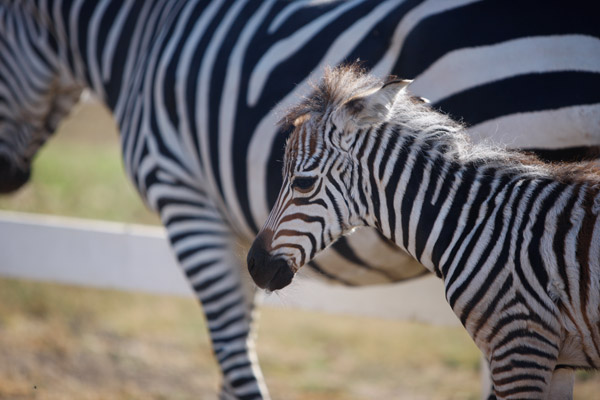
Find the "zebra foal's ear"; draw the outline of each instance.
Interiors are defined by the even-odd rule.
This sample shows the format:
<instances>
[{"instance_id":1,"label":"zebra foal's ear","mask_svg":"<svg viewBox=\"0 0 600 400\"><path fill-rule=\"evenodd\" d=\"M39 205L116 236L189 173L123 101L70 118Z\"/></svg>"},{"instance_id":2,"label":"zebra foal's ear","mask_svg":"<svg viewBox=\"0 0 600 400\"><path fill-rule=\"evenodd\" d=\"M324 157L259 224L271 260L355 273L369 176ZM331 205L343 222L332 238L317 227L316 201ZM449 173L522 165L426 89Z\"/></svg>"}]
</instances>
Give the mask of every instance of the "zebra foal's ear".
<instances>
[{"instance_id":1,"label":"zebra foal's ear","mask_svg":"<svg viewBox=\"0 0 600 400\"><path fill-rule=\"evenodd\" d=\"M396 96L409 85L413 81L407 80L395 80L386 83L380 88L366 94L357 96L347 101L343 106L347 114L357 126L362 126L369 125L388 118L389 113L395 101Z\"/></svg>"},{"instance_id":2,"label":"zebra foal's ear","mask_svg":"<svg viewBox=\"0 0 600 400\"><path fill-rule=\"evenodd\" d=\"M333 119L336 125L343 129L335 131L334 141L339 144L341 149L346 151L356 142L355 137L356 129L366 128L376 123L384 121L388 119L398 94L408 86L412 81L408 80L393 80L385 84L381 87L356 95L345 102L334 112Z\"/></svg>"}]
</instances>

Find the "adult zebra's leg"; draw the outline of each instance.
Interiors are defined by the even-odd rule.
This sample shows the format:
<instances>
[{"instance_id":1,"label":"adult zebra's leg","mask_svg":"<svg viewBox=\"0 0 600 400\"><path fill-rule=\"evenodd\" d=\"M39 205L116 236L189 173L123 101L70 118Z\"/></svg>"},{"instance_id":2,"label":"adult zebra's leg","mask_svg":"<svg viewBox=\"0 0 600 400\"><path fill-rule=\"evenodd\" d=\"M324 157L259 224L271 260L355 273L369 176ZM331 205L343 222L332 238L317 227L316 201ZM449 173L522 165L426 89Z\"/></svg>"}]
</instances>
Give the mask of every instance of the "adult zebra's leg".
<instances>
[{"instance_id":1,"label":"adult zebra's leg","mask_svg":"<svg viewBox=\"0 0 600 400\"><path fill-rule=\"evenodd\" d=\"M236 247L235 238L218 211L207 202L203 201L192 202L188 198L184 203L173 200L162 202L159 208L162 220L167 229L169 240L183 270L204 310L215 356L220 366L224 378L220 400L256 400L269 398L256 358L252 325L254 301L256 294L255 288L236 253L244 253Z\"/></svg>"}]
</instances>

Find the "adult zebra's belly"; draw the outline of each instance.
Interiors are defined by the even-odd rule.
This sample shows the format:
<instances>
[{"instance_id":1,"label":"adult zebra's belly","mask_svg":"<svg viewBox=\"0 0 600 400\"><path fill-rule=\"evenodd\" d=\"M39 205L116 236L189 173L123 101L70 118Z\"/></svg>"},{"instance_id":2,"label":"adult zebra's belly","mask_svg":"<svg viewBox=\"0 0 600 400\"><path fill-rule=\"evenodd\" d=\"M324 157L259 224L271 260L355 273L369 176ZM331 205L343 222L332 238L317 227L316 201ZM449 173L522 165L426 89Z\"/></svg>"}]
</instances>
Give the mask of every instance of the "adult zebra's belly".
<instances>
[{"instance_id":1,"label":"adult zebra's belly","mask_svg":"<svg viewBox=\"0 0 600 400\"><path fill-rule=\"evenodd\" d=\"M299 272L334 283L351 286L364 286L397 282L417 277L428 272L423 266L402 250L381 236L373 228L359 228L350 235L343 237L317 256L313 261L306 266Z\"/></svg>"}]
</instances>

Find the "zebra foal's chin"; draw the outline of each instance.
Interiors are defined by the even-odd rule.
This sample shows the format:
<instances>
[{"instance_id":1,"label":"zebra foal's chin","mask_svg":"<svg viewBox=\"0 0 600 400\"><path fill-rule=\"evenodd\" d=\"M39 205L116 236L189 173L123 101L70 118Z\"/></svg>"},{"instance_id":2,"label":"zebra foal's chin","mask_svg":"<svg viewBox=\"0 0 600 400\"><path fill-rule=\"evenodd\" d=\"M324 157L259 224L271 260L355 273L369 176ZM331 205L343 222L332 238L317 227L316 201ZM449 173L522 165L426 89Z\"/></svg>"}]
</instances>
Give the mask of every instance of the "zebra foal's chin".
<instances>
[{"instance_id":1,"label":"zebra foal's chin","mask_svg":"<svg viewBox=\"0 0 600 400\"><path fill-rule=\"evenodd\" d=\"M247 264L258 286L275 290L288 283L294 270L308 262L324 248L356 226L372 226L443 280L447 301L489 363L496 399L572 400L575 368L600 369L600 188L600 168L594 165L576 166L546 164L531 156L470 142L462 125L423 105L406 91L407 81L391 80L384 83L352 65L329 69L313 93L287 114L286 121L294 121L294 130L286 145L284 161L284 182L276 202L249 255Z\"/></svg>"}]
</instances>

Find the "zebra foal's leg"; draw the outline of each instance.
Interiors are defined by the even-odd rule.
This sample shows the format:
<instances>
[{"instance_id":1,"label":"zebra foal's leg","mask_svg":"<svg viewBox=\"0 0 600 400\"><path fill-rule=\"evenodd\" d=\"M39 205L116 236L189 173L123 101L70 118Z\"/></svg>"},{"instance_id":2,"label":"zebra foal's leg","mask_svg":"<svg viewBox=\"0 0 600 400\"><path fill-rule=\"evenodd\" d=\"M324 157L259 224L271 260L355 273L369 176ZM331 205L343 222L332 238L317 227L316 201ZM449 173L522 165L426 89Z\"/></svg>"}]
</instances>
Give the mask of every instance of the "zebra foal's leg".
<instances>
[{"instance_id":1,"label":"zebra foal's leg","mask_svg":"<svg viewBox=\"0 0 600 400\"><path fill-rule=\"evenodd\" d=\"M256 290L240 260L236 255L235 238L218 211L207 202L201 200L192 202L188 199L184 202L170 200L161 204L160 213L173 249L184 272L203 308L205 314L214 353L223 374L223 384L220 399L252 400L269 399L256 358L252 326L254 301Z\"/></svg>"}]
</instances>

